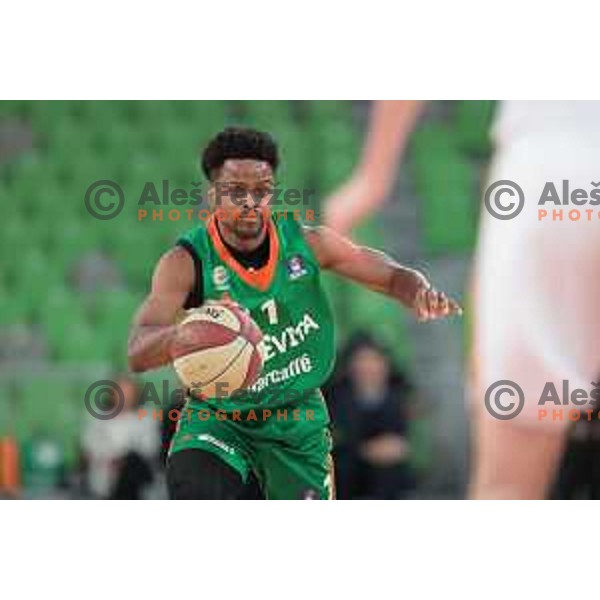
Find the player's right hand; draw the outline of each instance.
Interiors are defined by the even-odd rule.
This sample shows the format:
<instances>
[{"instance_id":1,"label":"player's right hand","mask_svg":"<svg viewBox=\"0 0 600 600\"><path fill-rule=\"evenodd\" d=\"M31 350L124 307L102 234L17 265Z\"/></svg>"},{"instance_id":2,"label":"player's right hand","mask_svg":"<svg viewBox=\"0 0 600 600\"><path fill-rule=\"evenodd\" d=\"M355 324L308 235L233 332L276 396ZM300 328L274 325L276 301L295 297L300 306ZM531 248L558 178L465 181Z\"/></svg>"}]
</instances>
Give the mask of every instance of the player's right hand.
<instances>
[{"instance_id":1,"label":"player's right hand","mask_svg":"<svg viewBox=\"0 0 600 600\"><path fill-rule=\"evenodd\" d=\"M231 298L231 297L228 293L224 293L222 297L218 300L212 302L226 306L239 309L248 313L249 311L248 309Z\"/></svg>"}]
</instances>

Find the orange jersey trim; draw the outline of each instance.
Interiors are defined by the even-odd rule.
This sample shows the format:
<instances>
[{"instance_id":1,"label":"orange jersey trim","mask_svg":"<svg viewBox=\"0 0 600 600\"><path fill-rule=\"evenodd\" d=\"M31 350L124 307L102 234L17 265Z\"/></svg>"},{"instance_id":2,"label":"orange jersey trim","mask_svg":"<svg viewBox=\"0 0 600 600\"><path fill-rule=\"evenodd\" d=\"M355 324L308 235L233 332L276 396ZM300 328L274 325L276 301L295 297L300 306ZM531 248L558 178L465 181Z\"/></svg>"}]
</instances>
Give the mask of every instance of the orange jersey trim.
<instances>
[{"instance_id":1,"label":"orange jersey trim","mask_svg":"<svg viewBox=\"0 0 600 600\"><path fill-rule=\"evenodd\" d=\"M269 236L269 257L267 263L259 269L250 270L243 267L231 254L223 242L217 229L216 218L212 215L207 222L207 227L208 233L219 256L245 283L262 291L268 290L273 281L279 256L279 242L278 237L271 219L267 220L267 233Z\"/></svg>"}]
</instances>

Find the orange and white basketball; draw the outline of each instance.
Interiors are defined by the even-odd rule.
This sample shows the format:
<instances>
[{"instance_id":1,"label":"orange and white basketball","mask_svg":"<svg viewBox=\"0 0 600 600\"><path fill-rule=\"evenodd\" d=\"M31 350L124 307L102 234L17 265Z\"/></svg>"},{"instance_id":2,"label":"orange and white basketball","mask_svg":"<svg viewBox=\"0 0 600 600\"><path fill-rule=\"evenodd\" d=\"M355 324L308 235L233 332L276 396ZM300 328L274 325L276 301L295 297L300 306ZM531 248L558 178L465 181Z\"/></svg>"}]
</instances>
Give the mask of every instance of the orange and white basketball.
<instances>
[{"instance_id":1,"label":"orange and white basketball","mask_svg":"<svg viewBox=\"0 0 600 600\"><path fill-rule=\"evenodd\" d=\"M228 397L238 390L245 389L254 384L260 373L263 365L262 340L263 334L250 315L237 305L229 302L222 303L212 301L205 303L202 307L189 311L179 325L179 331L171 347L173 365L182 383L196 395L200 394L205 397Z\"/></svg>"}]
</instances>

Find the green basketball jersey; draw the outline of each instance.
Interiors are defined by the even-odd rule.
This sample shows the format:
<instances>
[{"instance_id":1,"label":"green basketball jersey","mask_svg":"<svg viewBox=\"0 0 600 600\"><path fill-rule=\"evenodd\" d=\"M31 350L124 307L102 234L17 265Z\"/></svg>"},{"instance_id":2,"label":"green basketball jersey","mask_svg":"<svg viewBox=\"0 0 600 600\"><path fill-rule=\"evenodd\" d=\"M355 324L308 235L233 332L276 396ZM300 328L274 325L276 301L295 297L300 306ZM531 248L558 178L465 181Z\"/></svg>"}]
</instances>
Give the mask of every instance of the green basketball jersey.
<instances>
[{"instance_id":1,"label":"green basketball jersey","mask_svg":"<svg viewBox=\"0 0 600 600\"><path fill-rule=\"evenodd\" d=\"M202 263L204 301L212 299L217 300L226 295L247 309L263 333L264 366L258 379L248 392L227 391L227 397L206 400L211 407L229 412L236 409L267 408L292 404L301 407L305 399L312 405L316 397L321 398L318 388L324 383L332 370L335 354L334 325L330 307L320 282L320 267L302 232L300 223L291 218L292 214L278 213L273 215L268 225L270 256L267 265L254 271L242 267L229 252L219 236L214 218L210 219L206 225L193 229L180 238L180 242L193 249Z\"/></svg>"}]
</instances>

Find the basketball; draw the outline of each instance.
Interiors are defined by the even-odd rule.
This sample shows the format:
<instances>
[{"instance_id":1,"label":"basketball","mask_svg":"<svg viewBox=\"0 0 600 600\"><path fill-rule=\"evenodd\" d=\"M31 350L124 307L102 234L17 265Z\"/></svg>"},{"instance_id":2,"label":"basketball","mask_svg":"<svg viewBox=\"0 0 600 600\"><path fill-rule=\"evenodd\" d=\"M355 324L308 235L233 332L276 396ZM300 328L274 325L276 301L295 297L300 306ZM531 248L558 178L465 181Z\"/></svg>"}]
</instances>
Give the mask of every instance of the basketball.
<instances>
[{"instance_id":1,"label":"basketball","mask_svg":"<svg viewBox=\"0 0 600 600\"><path fill-rule=\"evenodd\" d=\"M261 341L264 335L249 314L240 307L231 303L208 302L201 307L189 311L179 325L180 329L171 348L174 368L183 384L197 394L209 397L228 397L237 390L245 389L254 384L261 371L263 362Z\"/></svg>"}]
</instances>

